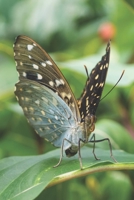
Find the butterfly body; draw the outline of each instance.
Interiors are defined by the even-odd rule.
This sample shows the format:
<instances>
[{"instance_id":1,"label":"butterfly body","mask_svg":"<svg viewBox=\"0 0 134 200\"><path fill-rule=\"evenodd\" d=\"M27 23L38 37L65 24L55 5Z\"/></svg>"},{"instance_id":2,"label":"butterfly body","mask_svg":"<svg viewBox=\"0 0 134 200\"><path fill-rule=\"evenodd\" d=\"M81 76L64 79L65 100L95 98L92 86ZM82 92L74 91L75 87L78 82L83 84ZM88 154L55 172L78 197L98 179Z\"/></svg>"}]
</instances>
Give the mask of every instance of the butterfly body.
<instances>
[{"instance_id":1,"label":"butterfly body","mask_svg":"<svg viewBox=\"0 0 134 200\"><path fill-rule=\"evenodd\" d=\"M95 127L95 123L96 117L94 116L88 116L87 118L86 116L85 123L81 123L77 125L77 129L74 130L74 134L73 131L71 135L70 141L72 141L71 145L67 150L66 148L65 152L68 157L74 156L79 150L79 148L83 146L87 143L89 142L89 138L90 134L94 131ZM80 142L80 147L78 142L80 140L83 142Z\"/></svg>"},{"instance_id":2,"label":"butterfly body","mask_svg":"<svg viewBox=\"0 0 134 200\"><path fill-rule=\"evenodd\" d=\"M85 88L79 100L76 100L72 91L65 78L54 62L48 54L33 40L26 36L18 36L14 44L14 57L16 62L17 70L19 73L19 82L15 85L16 87L15 94L20 105L21 106L28 121L38 134L57 147L61 147L65 152L68 157L75 155L79 150L81 146L88 142L90 134L94 131L96 119L95 115L101 96L105 82L107 72L109 63L110 45L109 42L106 49L106 53L91 72L87 79Z\"/></svg>"}]
</instances>

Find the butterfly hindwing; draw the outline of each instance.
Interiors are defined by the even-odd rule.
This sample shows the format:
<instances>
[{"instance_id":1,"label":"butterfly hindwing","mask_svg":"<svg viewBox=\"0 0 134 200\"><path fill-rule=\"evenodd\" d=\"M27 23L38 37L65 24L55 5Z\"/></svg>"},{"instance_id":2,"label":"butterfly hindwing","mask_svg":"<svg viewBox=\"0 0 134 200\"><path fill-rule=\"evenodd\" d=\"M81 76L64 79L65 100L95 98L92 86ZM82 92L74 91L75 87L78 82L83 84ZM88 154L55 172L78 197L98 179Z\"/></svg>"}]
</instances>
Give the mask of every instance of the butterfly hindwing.
<instances>
[{"instance_id":1,"label":"butterfly hindwing","mask_svg":"<svg viewBox=\"0 0 134 200\"><path fill-rule=\"evenodd\" d=\"M22 108L25 115L29 122L35 130L39 135L55 145L55 146L59 147L61 146L61 142L60 138L64 137L65 132L71 128L69 127L75 126L75 122L74 117L71 110L70 109L62 99L51 90L45 86L38 83L34 81L28 80L26 81L20 81L20 82L16 84L16 87L15 94ZM56 139L60 141L57 143Z\"/></svg>"}]
</instances>

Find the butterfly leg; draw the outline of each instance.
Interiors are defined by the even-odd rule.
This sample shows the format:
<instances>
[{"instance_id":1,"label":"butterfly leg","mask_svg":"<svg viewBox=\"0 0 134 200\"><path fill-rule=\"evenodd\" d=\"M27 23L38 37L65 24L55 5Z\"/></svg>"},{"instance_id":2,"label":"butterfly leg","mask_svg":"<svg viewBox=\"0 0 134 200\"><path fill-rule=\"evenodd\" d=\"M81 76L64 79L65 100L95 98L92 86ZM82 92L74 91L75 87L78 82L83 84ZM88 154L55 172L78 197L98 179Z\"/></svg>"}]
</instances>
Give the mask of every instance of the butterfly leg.
<instances>
[{"instance_id":1,"label":"butterfly leg","mask_svg":"<svg viewBox=\"0 0 134 200\"><path fill-rule=\"evenodd\" d=\"M55 165L52 167L55 168L59 166L61 162L63 157L63 153L64 141L66 141L70 143L72 143L70 141L65 138L64 138L62 142L61 148L61 152L59 162Z\"/></svg>"},{"instance_id":2,"label":"butterfly leg","mask_svg":"<svg viewBox=\"0 0 134 200\"><path fill-rule=\"evenodd\" d=\"M90 143L94 143L93 149L93 153L96 160L101 160L97 158L95 154L95 143L99 142L108 141L110 150L110 155L114 162L117 162L113 155L112 150L112 146L109 138L99 139L101 140L95 140L95 135L94 133L89 141ZM94 139L92 142L92 137Z\"/></svg>"},{"instance_id":3,"label":"butterfly leg","mask_svg":"<svg viewBox=\"0 0 134 200\"><path fill-rule=\"evenodd\" d=\"M96 141L95 138L95 134L93 134L90 140L88 141L92 143L93 143L93 154L96 160L100 160L100 158L97 158L96 154L95 153L95 145ZM92 140L93 138L93 142Z\"/></svg>"},{"instance_id":4,"label":"butterfly leg","mask_svg":"<svg viewBox=\"0 0 134 200\"><path fill-rule=\"evenodd\" d=\"M85 140L83 140L80 138L79 137L78 148L78 153L80 165L80 169L82 170L83 169L82 165L82 161L80 149L82 149L79 147L81 147L80 143L82 142L85 143Z\"/></svg>"}]
</instances>

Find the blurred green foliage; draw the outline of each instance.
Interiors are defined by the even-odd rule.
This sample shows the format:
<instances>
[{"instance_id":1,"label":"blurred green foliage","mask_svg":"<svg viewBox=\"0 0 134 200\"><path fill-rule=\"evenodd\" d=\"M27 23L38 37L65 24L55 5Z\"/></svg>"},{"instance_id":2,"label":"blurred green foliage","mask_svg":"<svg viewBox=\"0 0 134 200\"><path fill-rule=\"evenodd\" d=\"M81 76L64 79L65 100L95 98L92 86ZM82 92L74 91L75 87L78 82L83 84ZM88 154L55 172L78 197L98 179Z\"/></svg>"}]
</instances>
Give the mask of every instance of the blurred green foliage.
<instances>
[{"instance_id":1,"label":"blurred green foliage","mask_svg":"<svg viewBox=\"0 0 134 200\"><path fill-rule=\"evenodd\" d=\"M125 174L121 172L115 172L100 173L96 173L95 175L88 175L87 177L66 182L53 187L49 188L43 192L41 194L37 199L38 200L38 199L42 200L46 197L50 199L57 199L62 200L64 196L64 199L67 200L82 199L86 200L101 199L105 199L114 200L112 199L118 200L119 198L123 199L121 200L132 199L132 187L131 182L126 174ZM53 189L53 193L51 192Z\"/></svg>"},{"instance_id":2,"label":"blurred green foliage","mask_svg":"<svg viewBox=\"0 0 134 200\"><path fill-rule=\"evenodd\" d=\"M100 59L104 52L106 44L103 37L99 35L99 27L103 24L108 23L114 25L115 29L115 34L112 38L110 68L108 73L107 82L103 94L104 97L117 81L121 74L123 69L125 69L125 73L122 79L116 88L104 99L100 102L97 114L98 123L96 125L97 129L103 131L112 138L114 148L120 148L130 153L134 153L134 83L134 42L133 38L134 32L134 28L133 24L134 20L133 1L128 1L104 0L100 1L96 0L76 0L72 1L66 0L63 1L59 0L38 0L23 0L19 1L15 0L10 1L6 0L0 0L0 61L1 65L0 70L0 158L16 155L34 155L49 151L55 148L50 144L45 142L35 134L33 130L29 125L24 117L21 109L16 101L13 91L14 85L18 79L14 62L12 46L15 37L20 34L24 34L36 40L44 49L50 53L52 57L58 64L69 83L77 98L79 97L83 89L86 79L86 74L83 66L86 64L89 72ZM126 200L134 198L134 174L132 170L131 172L104 172L77 179L60 184L47 189L36 199L41 200L45 198L56 199L81 199L97 199L95 200L107 199L111 200L120 199Z\"/></svg>"}]
</instances>

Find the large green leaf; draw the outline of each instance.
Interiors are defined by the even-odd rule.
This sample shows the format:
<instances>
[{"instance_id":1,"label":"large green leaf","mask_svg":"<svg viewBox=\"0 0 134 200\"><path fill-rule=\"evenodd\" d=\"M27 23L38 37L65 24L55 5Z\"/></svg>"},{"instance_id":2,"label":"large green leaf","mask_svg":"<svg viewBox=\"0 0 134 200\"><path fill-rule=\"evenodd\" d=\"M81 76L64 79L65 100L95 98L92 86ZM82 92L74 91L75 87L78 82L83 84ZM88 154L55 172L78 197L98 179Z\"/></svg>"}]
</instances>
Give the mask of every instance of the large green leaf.
<instances>
[{"instance_id":1,"label":"large green leaf","mask_svg":"<svg viewBox=\"0 0 134 200\"><path fill-rule=\"evenodd\" d=\"M37 156L12 157L0 160L0 199L5 200L20 200L33 199L39 195L43 191L46 186L56 184L63 181L82 176L92 173L97 172L111 170L115 170L134 169L134 155L126 153L122 151L113 151L114 156L119 163L114 163L110 157L108 150L96 149L96 155L102 160L96 161L92 155L92 151L90 148L84 147L82 151L83 170L80 170L79 162L77 155L69 159L64 157L62 162L60 166L56 168L51 167L58 163L60 153L59 149L50 152L43 155Z\"/></svg>"}]
</instances>

